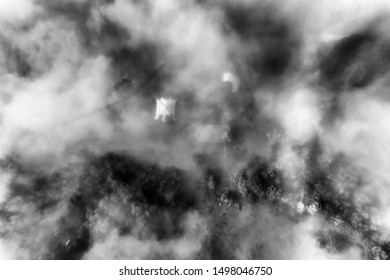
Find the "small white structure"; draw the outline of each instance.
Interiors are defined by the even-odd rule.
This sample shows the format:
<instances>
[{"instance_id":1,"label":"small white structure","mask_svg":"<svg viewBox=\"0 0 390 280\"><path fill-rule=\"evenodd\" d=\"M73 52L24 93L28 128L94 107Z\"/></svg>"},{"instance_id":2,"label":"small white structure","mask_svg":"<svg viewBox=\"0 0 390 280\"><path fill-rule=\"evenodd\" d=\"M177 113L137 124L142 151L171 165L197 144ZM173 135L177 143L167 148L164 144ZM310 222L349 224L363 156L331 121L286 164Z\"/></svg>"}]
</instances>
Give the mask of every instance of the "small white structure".
<instances>
[{"instance_id":1,"label":"small white structure","mask_svg":"<svg viewBox=\"0 0 390 280\"><path fill-rule=\"evenodd\" d=\"M155 120L159 120L159 119L165 122L170 118L175 121L175 110L176 100L175 100L171 98L167 99L163 98L159 98L161 99L156 99L156 111Z\"/></svg>"},{"instance_id":2,"label":"small white structure","mask_svg":"<svg viewBox=\"0 0 390 280\"><path fill-rule=\"evenodd\" d=\"M223 82L230 83L232 86L232 90L233 92L237 92L239 90L240 82L239 78L235 75L229 72L227 72L223 74L222 79Z\"/></svg>"}]
</instances>

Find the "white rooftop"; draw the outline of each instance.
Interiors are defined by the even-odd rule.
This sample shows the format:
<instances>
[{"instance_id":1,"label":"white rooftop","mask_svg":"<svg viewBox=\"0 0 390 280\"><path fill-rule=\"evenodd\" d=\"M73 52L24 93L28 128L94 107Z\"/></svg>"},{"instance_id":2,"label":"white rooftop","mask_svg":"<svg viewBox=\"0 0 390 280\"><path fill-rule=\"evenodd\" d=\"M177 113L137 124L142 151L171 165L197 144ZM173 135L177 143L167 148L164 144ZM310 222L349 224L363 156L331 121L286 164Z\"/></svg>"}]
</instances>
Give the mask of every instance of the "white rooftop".
<instances>
[{"instance_id":1,"label":"white rooftop","mask_svg":"<svg viewBox=\"0 0 390 280\"><path fill-rule=\"evenodd\" d=\"M225 82L231 83L233 91L233 92L237 92L239 88L240 84L240 82L239 78L235 75L229 72L225 72L222 77L222 81Z\"/></svg>"},{"instance_id":2,"label":"white rooftop","mask_svg":"<svg viewBox=\"0 0 390 280\"><path fill-rule=\"evenodd\" d=\"M176 100L175 100L171 98L167 99L163 98L159 98L161 99L156 99L156 111L155 120L162 120L164 123L170 116L174 121L175 117L175 110Z\"/></svg>"}]
</instances>

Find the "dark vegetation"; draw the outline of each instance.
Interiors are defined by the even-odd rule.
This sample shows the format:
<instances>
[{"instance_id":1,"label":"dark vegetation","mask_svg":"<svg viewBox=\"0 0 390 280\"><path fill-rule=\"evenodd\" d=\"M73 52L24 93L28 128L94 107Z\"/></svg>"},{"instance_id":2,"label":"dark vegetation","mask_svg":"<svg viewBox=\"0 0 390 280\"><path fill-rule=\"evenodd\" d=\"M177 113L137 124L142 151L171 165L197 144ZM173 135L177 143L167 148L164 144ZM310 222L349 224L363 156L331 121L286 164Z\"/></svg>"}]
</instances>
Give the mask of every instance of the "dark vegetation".
<instances>
[{"instance_id":1,"label":"dark vegetation","mask_svg":"<svg viewBox=\"0 0 390 280\"><path fill-rule=\"evenodd\" d=\"M382 74L387 71L390 57L390 42L382 38L373 30L363 30L363 31L352 34L338 41L320 56L319 68L320 70L320 81L323 86L329 90L335 92L346 91L363 88L369 85Z\"/></svg>"},{"instance_id":2,"label":"dark vegetation","mask_svg":"<svg viewBox=\"0 0 390 280\"><path fill-rule=\"evenodd\" d=\"M274 81L275 79L282 78L295 63L299 47L299 38L287 20L279 15L272 7L261 5L255 8L251 6L242 6L226 4L224 8L227 25L226 27L227 33L234 33L246 45L251 47L246 49L247 54L244 55L245 63L241 65L246 65L249 80L245 79L245 84L254 85L255 87L265 83Z\"/></svg>"},{"instance_id":3,"label":"dark vegetation","mask_svg":"<svg viewBox=\"0 0 390 280\"><path fill-rule=\"evenodd\" d=\"M77 180L77 185L73 193L69 196L66 213L58 222L56 233L49 242L48 254L40 257L47 259L76 259L81 257L90 246L92 242L90 228L92 216L99 208L101 202L105 199L115 199L122 203L121 207L126 211L131 205L135 205L142 211L147 211L150 218L146 222L158 240L177 237L182 233L181 218L187 211L195 207L198 203L197 193L191 185L191 181L182 170L174 168L163 169L155 165L142 162L124 154L109 153L99 157L92 157L86 164ZM63 192L67 185L67 180L61 177L61 173L44 175L30 170L24 170L19 166L3 162L8 168L12 168L18 175L11 185L10 199L2 205L0 214L2 219L6 219L10 214L7 210L8 204L18 197L26 203L34 205L37 211L49 211L60 203L64 199ZM129 232L132 225L120 224L118 226L123 234ZM12 236L12 229L6 234ZM122 215L130 215L125 211Z\"/></svg>"},{"instance_id":4,"label":"dark vegetation","mask_svg":"<svg viewBox=\"0 0 390 280\"><path fill-rule=\"evenodd\" d=\"M253 202L258 202L262 200L277 201L281 199L283 188L283 179L280 172L275 169L271 167L267 161L259 157L253 157L248 163L246 167L239 171L234 177L233 182L236 186L239 191L248 201Z\"/></svg>"},{"instance_id":5,"label":"dark vegetation","mask_svg":"<svg viewBox=\"0 0 390 280\"><path fill-rule=\"evenodd\" d=\"M90 156L77 176L73 173L71 178L64 170L51 174L43 174L10 159L2 162L1 168L11 170L17 175L11 183L9 199L0 206L0 222L6 226L1 232L1 236L13 239L25 229L15 228L10 222L21 214L13 204L18 200L26 204L34 206L35 211L43 215L55 210L61 203L65 203L66 210L56 223L56 228L48 242L46 253L34 257L49 259L80 259L94 242L92 232L98 217L108 217L112 226L121 236L132 235L140 239L154 237L158 240L169 240L183 235L183 217L188 211L195 210L207 216L211 224L211 233L205 244L209 246L201 256L214 259L235 259L234 252L240 228L235 227L235 217L239 211L257 204L267 205L276 210L275 215L283 215L294 221L304 218L309 212L291 214L291 205L281 199L289 192L285 189L283 174L260 157L253 157L246 165L231 175L225 174L218 165L208 164L207 156L198 156L197 161L202 170L201 177L191 179L185 171L175 168L162 168L156 165L144 162L122 153L108 153L102 156ZM311 167L305 177L305 192L303 201L307 209L314 205L317 214L323 216L329 225L317 231L318 245L331 252L343 252L356 245L361 248L365 258L376 259L389 259L389 240L378 237L379 231L372 227L367 214L359 206L354 204L351 194L340 193L333 180L335 170L339 169L336 165L343 165L341 157L337 162L324 166L319 160L322 152L320 142L314 141L311 146L308 158ZM113 203L119 214L114 215L108 210L104 213L104 203ZM136 229L138 223L143 223L142 230Z\"/></svg>"},{"instance_id":6,"label":"dark vegetation","mask_svg":"<svg viewBox=\"0 0 390 280\"><path fill-rule=\"evenodd\" d=\"M139 97L151 99L153 100L154 94L157 92L161 92L163 83L165 78L162 67L163 62L159 61L158 50L157 46L145 43L137 46L124 46L118 49L114 49L109 54L110 59L111 57L113 72L113 77L115 85L115 89L124 91L135 90Z\"/></svg>"},{"instance_id":7,"label":"dark vegetation","mask_svg":"<svg viewBox=\"0 0 390 280\"><path fill-rule=\"evenodd\" d=\"M344 155L340 155L333 160L330 164L325 164L320 162L323 151L319 139L315 138L311 143L309 147L308 165L309 169L305 177L305 191L304 204L308 207L313 206L317 212L327 220L332 227L320 229L317 234L319 245L324 248L332 252L342 252L354 245L361 248L365 258L373 258L388 259L390 256L385 253L386 244L383 240L375 238L378 234L378 230L373 228L369 217L371 217L370 211L371 205L362 206L355 203L352 192L342 192L337 186L335 180L338 172L347 166ZM356 180L354 188L359 188L360 180Z\"/></svg>"},{"instance_id":8,"label":"dark vegetation","mask_svg":"<svg viewBox=\"0 0 390 280\"><path fill-rule=\"evenodd\" d=\"M381 34L374 24L346 36L329 45L323 46L318 53L316 65L319 71L318 84L323 93L330 97L330 105L324 117L323 122L327 124L334 124L335 120L342 119L344 113L342 98L354 92L368 88L381 78L387 75L389 69L390 53L390 41Z\"/></svg>"},{"instance_id":9,"label":"dark vegetation","mask_svg":"<svg viewBox=\"0 0 390 280\"><path fill-rule=\"evenodd\" d=\"M0 43L5 54L4 58L5 67L9 73L15 74L21 77L30 77L33 71L33 67L29 61L28 56L23 50L15 46L10 45L6 39L0 37Z\"/></svg>"}]
</instances>

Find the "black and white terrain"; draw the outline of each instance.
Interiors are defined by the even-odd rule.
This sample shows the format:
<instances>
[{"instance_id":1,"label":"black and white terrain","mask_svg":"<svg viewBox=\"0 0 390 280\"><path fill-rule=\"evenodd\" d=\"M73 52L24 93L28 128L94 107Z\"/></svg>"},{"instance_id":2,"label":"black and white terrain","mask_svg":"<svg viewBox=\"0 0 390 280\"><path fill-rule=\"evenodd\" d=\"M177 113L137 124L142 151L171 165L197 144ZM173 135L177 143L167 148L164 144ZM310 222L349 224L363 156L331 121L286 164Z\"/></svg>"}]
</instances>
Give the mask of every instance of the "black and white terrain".
<instances>
[{"instance_id":1,"label":"black and white terrain","mask_svg":"<svg viewBox=\"0 0 390 280\"><path fill-rule=\"evenodd\" d=\"M390 2L385 0L32 0L0 0L0 259L390 259L390 28ZM176 99L175 119L167 122L155 120L156 98L160 97ZM194 125L201 127L225 127L229 130L222 141L200 141L192 134ZM224 73L232 73L239 85L221 81Z\"/></svg>"}]
</instances>

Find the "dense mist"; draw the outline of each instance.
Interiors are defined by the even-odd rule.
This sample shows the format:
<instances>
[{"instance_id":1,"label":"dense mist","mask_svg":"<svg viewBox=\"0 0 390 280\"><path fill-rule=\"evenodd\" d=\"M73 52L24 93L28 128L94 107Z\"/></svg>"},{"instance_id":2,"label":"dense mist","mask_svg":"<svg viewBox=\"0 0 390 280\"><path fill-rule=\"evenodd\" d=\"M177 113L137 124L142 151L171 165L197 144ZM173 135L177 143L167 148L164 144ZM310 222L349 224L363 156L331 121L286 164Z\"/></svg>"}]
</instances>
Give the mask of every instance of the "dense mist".
<instances>
[{"instance_id":1,"label":"dense mist","mask_svg":"<svg viewBox=\"0 0 390 280\"><path fill-rule=\"evenodd\" d=\"M386 0L341 0L336 1L282 0L5 0L0 2L0 259L390 259L390 120L390 66L390 3ZM175 117L168 121L155 120L156 100L161 97L176 100Z\"/></svg>"}]
</instances>

